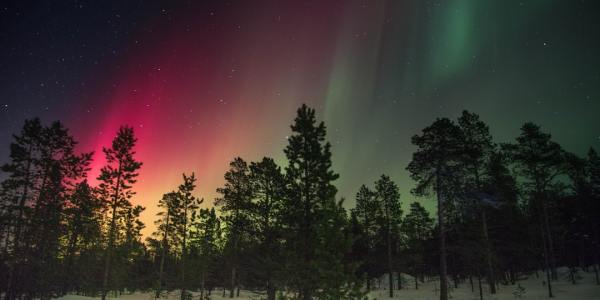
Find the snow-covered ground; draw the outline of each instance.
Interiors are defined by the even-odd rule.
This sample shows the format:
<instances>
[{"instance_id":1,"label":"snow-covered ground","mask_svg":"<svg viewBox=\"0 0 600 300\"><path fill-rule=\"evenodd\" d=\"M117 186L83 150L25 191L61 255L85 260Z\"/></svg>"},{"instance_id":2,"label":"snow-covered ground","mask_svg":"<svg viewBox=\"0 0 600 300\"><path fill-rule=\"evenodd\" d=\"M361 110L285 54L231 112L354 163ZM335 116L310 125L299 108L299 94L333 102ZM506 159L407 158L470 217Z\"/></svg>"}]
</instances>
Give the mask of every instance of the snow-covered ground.
<instances>
[{"instance_id":1,"label":"snow-covered ground","mask_svg":"<svg viewBox=\"0 0 600 300\"><path fill-rule=\"evenodd\" d=\"M600 300L600 285L595 284L593 273L580 272L576 285L573 285L566 276L566 270L560 270L561 278L558 282L553 282L554 299L577 300ZM530 299L548 299L548 293L547 288L543 283L543 272L538 280L534 274L527 279L518 282L525 289L520 298L513 294L517 291L517 286L507 285L509 286L500 285L498 293L494 295L490 295L484 282L484 299L489 300ZM438 289L436 280L420 284L418 291L414 287L414 281L407 276L404 289L394 291L395 296L391 299L406 300L435 300L439 299ZM474 279L475 291L471 292L471 287L468 281L460 284L458 289L451 289L451 299L468 300L474 300L479 299L479 291L477 287L477 283ZM154 300L153 293L136 293L120 295L119 300ZM263 295L242 290L239 297L233 298L239 300L262 299L267 298ZM371 299L389 299L388 291L384 289L373 290L369 295ZM89 300L93 298L74 295L63 296L60 300ZM227 297L222 298L222 290L218 290L213 292L211 299L216 300L230 299ZM172 292L167 295L168 300L179 300L179 292ZM194 293L195 299L199 299L199 293ZM382 279L381 286L386 286L386 282Z\"/></svg>"},{"instance_id":2,"label":"snow-covered ground","mask_svg":"<svg viewBox=\"0 0 600 300\"><path fill-rule=\"evenodd\" d=\"M566 268L559 270L560 280L551 282L554 295L554 299L577 300L600 300L600 285L595 285L594 273L579 272L579 278L575 286L568 280ZM545 273L539 272L540 277L539 279L533 274L526 279L519 282L519 285L523 288L520 299L515 293L517 292L517 285L499 285L499 289L497 293L493 295L489 294L488 288L484 281L482 282L483 292L483 299L488 300L529 299L548 299L548 289L543 280ZM439 299L439 281L426 282L423 284L419 283L419 290L414 289L414 280L410 277L405 277L407 282L404 289L394 291L394 298L389 298L389 292L386 290L378 290L370 293L370 297L381 300L384 299L396 299L407 300L411 299L420 300L435 300ZM469 300L476 300L480 299L478 285L476 279L474 279L474 292L471 291L471 286L469 281L460 283L458 288L454 289L453 282L449 282L451 290L450 295L450 299ZM386 286L382 281L381 286Z\"/></svg>"}]
</instances>

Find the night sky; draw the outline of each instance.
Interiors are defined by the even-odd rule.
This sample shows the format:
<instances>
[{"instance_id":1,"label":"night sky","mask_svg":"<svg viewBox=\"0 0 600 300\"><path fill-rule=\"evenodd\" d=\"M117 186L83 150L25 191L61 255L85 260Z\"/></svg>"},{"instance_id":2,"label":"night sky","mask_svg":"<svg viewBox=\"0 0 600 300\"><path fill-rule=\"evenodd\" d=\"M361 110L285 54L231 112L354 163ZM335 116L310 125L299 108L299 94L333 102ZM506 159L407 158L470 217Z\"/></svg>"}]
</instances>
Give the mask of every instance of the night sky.
<instances>
[{"instance_id":1,"label":"night sky","mask_svg":"<svg viewBox=\"0 0 600 300\"><path fill-rule=\"evenodd\" d=\"M45 122L62 120L80 142L80 151L97 151L92 178L98 175L102 146L108 146L120 124L134 125L138 139L138 158L144 162L134 202L147 206L143 219L150 228L160 196L177 187L182 172L195 172L199 180L198 194L210 205L230 160L237 155L253 161L269 155L284 163L283 151L297 107L304 102L315 108L328 127L328 138L333 146L334 169L342 175L338 181L339 195L349 198L349 207L360 184L373 182L382 172L390 175L400 185L404 204L416 199L409 192L413 184L405 170L414 150L409 139L437 117L457 117L464 108L479 113L499 142L512 141L524 121L537 122L568 150L583 155L590 146L600 149L600 1L440 1L387 1L28 1L0 2L0 163L8 159L8 145L26 118L40 117Z\"/></svg>"}]
</instances>

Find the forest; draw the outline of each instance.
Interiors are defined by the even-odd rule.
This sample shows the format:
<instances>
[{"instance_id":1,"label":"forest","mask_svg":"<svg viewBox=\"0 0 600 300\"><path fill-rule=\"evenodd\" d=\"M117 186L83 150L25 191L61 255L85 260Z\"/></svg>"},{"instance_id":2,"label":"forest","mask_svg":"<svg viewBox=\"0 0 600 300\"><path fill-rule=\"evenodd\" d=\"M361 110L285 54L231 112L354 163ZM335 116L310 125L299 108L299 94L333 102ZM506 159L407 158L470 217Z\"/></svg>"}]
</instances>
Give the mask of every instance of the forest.
<instances>
[{"instance_id":1,"label":"forest","mask_svg":"<svg viewBox=\"0 0 600 300\"><path fill-rule=\"evenodd\" d=\"M403 206L397 184L387 174L359 187L354 200L339 198L335 183L340 175L333 171L331 147L327 140L325 124L317 119L315 110L304 105L298 109L284 151L287 161L279 164L269 156L255 162L233 157L216 199L204 199L196 194L197 180L195 174L182 174L180 185L156 200L161 211L155 216L155 232L146 238L140 231L147 225L139 220L145 207L132 204L137 178L144 166L136 157L136 137L132 127L122 126L103 151L106 161L94 186L87 179L93 155L77 149L78 143L62 123L43 124L39 119L26 120L10 145L10 154L2 168L0 199L0 294L5 299L47 299L73 294L105 298L138 291L151 291L157 299L174 290L182 300L191 299L193 291L205 300L216 294L236 298L242 290L256 291L266 299L365 299L368 291L385 282L390 298L432 279L439 281L439 299L450 299L452 288L464 283L480 293L494 294L499 286L517 286L524 276L537 276L546 281L547 296L552 297L554 283L563 279L577 285L581 273L590 273L600 285L598 270L600 215L600 157L592 147L584 157L566 151L541 127L532 123L523 124L516 139L509 143L496 143L487 125L476 113L465 111L456 119L438 118L410 140L416 150L406 168L416 186L411 192L421 200ZM427 209L421 204L429 201L435 209ZM567 274L556 271L559 267L569 269Z\"/></svg>"}]
</instances>

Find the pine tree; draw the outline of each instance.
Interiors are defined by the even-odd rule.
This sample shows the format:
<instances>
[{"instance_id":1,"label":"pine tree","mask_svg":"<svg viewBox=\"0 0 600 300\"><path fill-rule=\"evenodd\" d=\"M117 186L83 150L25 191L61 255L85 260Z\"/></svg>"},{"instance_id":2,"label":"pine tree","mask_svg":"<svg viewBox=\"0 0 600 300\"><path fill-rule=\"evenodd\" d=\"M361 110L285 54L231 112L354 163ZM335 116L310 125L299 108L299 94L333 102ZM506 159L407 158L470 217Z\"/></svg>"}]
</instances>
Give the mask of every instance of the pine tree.
<instances>
[{"instance_id":1,"label":"pine tree","mask_svg":"<svg viewBox=\"0 0 600 300\"><path fill-rule=\"evenodd\" d=\"M155 298L159 298L162 292L164 277L164 270L166 257L169 255L169 248L171 244L177 244L177 240L178 236L176 233L176 227L173 220L175 215L177 214L177 210L180 206L180 200L179 195L175 192L169 192L171 193L164 194L158 204L158 208L162 210L157 213L158 220L155 223L157 230L152 234L157 240L160 239L160 259L158 277L156 287Z\"/></svg>"},{"instance_id":2,"label":"pine tree","mask_svg":"<svg viewBox=\"0 0 600 300\"><path fill-rule=\"evenodd\" d=\"M250 225L248 221L246 212L250 209L250 201L252 194L252 189L249 178L249 169L247 163L242 159L238 157L233 160L230 164L230 168L225 175L225 185L217 190L222 196L215 200L215 205L220 206L220 210L227 227L230 256L231 269L230 292L229 297L233 298L235 289L237 284L239 261L240 244L242 243L245 231Z\"/></svg>"},{"instance_id":3,"label":"pine tree","mask_svg":"<svg viewBox=\"0 0 600 300\"><path fill-rule=\"evenodd\" d=\"M356 206L352 211L360 228L359 236L354 237L364 246L364 255L362 256L363 268L366 278L366 285L368 292L371 288L371 279L377 275L377 266L375 260L375 252L376 240L378 232L377 225L377 218L382 214L381 209L382 207L379 202L380 200L367 186L362 185L356 195Z\"/></svg>"},{"instance_id":4,"label":"pine tree","mask_svg":"<svg viewBox=\"0 0 600 300\"><path fill-rule=\"evenodd\" d=\"M174 222L177 227L177 233L180 238L181 242L181 300L186 299L186 283L187 285L185 274L187 262L186 261L188 253L187 249L191 218L192 213L198 209L203 200L199 199L192 194L196 186L195 184L196 180L195 176L193 173L189 176L183 174L183 183L179 186L177 194L180 206L178 207L178 211L174 216Z\"/></svg>"},{"instance_id":5,"label":"pine tree","mask_svg":"<svg viewBox=\"0 0 600 300\"><path fill-rule=\"evenodd\" d=\"M445 216L447 208L451 205L452 195L457 184L456 180L461 178L460 173L461 158L460 154L461 129L448 119L443 118L437 120L431 125L423 130L422 134L413 136L412 143L418 148L407 168L417 185L413 193L420 196L427 195L430 189L434 189L437 199L440 261L440 300L448 300L446 248L446 231Z\"/></svg>"},{"instance_id":6,"label":"pine tree","mask_svg":"<svg viewBox=\"0 0 600 300\"><path fill-rule=\"evenodd\" d=\"M521 134L517 138L515 144L506 144L502 147L508 154L516 172L520 177L524 179L523 185L523 189L529 194L532 204L539 212L539 222L542 233L545 266L547 271L549 297L553 296L551 280L557 278L556 269L553 237L550 228L548 207L549 193L551 187L559 175L564 172L564 156L561 146L551 140L551 135L541 131L540 127L532 123L525 123L521 128Z\"/></svg>"},{"instance_id":7,"label":"pine tree","mask_svg":"<svg viewBox=\"0 0 600 300\"><path fill-rule=\"evenodd\" d=\"M415 282L415 288L418 289L418 282L425 272L424 266L425 262L424 251L425 253L425 243L430 238L433 233L433 221L426 209L417 202L410 203L410 212L407 214L402 223L402 231L406 236L407 249L409 249L410 261Z\"/></svg>"},{"instance_id":8,"label":"pine tree","mask_svg":"<svg viewBox=\"0 0 600 300\"><path fill-rule=\"evenodd\" d=\"M6 275L2 280L6 282L5 298L9 300L15 298L20 289L17 285L19 269L25 260L23 245L23 232L34 201L36 186L40 176L36 169L36 162L39 158L40 138L43 128L38 118L26 121L19 135L14 135L14 141L10 146L10 162L2 166L2 170L9 174L7 179L2 182L3 217L5 221L3 226L4 238L3 253L2 257L6 262Z\"/></svg>"},{"instance_id":9,"label":"pine tree","mask_svg":"<svg viewBox=\"0 0 600 300\"><path fill-rule=\"evenodd\" d=\"M381 207L379 211L381 212L379 223L380 227L385 236L385 243L387 251L387 267L389 282L389 293L390 297L394 297L393 290L393 274L392 249L394 249L393 242L398 239L394 235L400 225L402 212L401 207L399 190L396 184L387 175L383 175L375 183L375 194ZM400 279L400 272L397 273Z\"/></svg>"},{"instance_id":10,"label":"pine tree","mask_svg":"<svg viewBox=\"0 0 600 300\"><path fill-rule=\"evenodd\" d=\"M5 295L7 299L12 299L23 292L29 295L37 294L43 297L50 297L55 292L52 287L60 284L60 274L61 268L58 254L61 250L60 238L64 232L62 220L62 212L66 204L67 195L72 192L73 184L84 178L92 153L75 154L76 141L59 121L44 128L38 119L26 121L21 134L15 136L15 141L11 146L11 162L3 166L2 170L10 174L2 184L3 196L3 213L7 223L3 229L5 233L3 255L9 263L6 281L7 285ZM21 281L20 277L29 279Z\"/></svg>"},{"instance_id":11,"label":"pine tree","mask_svg":"<svg viewBox=\"0 0 600 300\"><path fill-rule=\"evenodd\" d=\"M138 171L143 163L136 161L134 157L135 153L133 149L137 141L134 135L133 128L124 126L120 128L110 148L104 148L103 151L105 155L107 165L101 169L101 173L98 179L100 181L99 188L99 194L101 198L106 204L110 212L110 222L108 230L108 235L104 261L104 267L102 287L102 300L105 300L109 288L112 256L114 252L118 221L120 216L131 208L130 200L133 195L132 186L136 181L138 175Z\"/></svg>"},{"instance_id":12,"label":"pine tree","mask_svg":"<svg viewBox=\"0 0 600 300\"><path fill-rule=\"evenodd\" d=\"M486 164L494 148L488 126L480 120L478 115L464 110L458 121L462 134L462 138L460 148L463 155L463 162L467 171L465 175L465 183L467 192L476 193L481 193L483 189L483 184L485 173ZM496 286L492 258L492 251L488 228L488 224L486 212L486 206L482 204L481 199L474 199L474 204L479 212L481 221L481 229L484 248L488 283L491 295L496 293Z\"/></svg>"},{"instance_id":13,"label":"pine tree","mask_svg":"<svg viewBox=\"0 0 600 300\"><path fill-rule=\"evenodd\" d=\"M121 226L122 233L117 240L115 251L116 254L113 260L115 268L114 268L116 288L120 290L126 289L132 292L141 287L142 274L136 271L141 262L145 260L146 250L145 246L141 241L141 230L146 226L140 219L141 213L146 209L139 205L131 205L121 212L122 214L119 218L121 221Z\"/></svg>"},{"instance_id":14,"label":"pine tree","mask_svg":"<svg viewBox=\"0 0 600 300\"><path fill-rule=\"evenodd\" d=\"M66 226L67 243L65 251L65 263L63 275L63 284L61 294L65 294L71 290L74 282L79 282L81 278L85 278L85 274L78 272L74 272L74 266L77 258L75 253L82 253L92 244L98 244L101 236L101 216L102 204L96 196L92 187L90 187L86 180L77 185L74 192L69 198L69 202L64 211Z\"/></svg>"},{"instance_id":15,"label":"pine tree","mask_svg":"<svg viewBox=\"0 0 600 300\"><path fill-rule=\"evenodd\" d=\"M596 284L600 286L600 278L598 269L600 268L600 261L599 257L600 249L600 157L594 149L590 148L587 159L587 171L589 178L589 184L591 200L589 212L591 221L590 230L592 233L592 247L594 263L594 268Z\"/></svg>"},{"instance_id":16,"label":"pine tree","mask_svg":"<svg viewBox=\"0 0 600 300\"><path fill-rule=\"evenodd\" d=\"M362 291L363 283L355 274L357 264L349 259L351 256L351 249L353 238L351 234L351 229L347 214L343 206L344 198L337 202L332 201L325 203L323 209L318 217L319 222L316 223L316 235L320 242L317 249L318 253L315 260L316 272L314 276L319 279L319 285L316 291L314 291L314 297L318 299L364 299L366 293Z\"/></svg>"},{"instance_id":17,"label":"pine tree","mask_svg":"<svg viewBox=\"0 0 600 300\"><path fill-rule=\"evenodd\" d=\"M499 263L510 276L509 280L514 283L517 276L516 272L520 269L530 265L531 248L528 242L532 238L527 231L527 221L519 202L519 193L516 181L507 166L507 156L500 152L495 152L491 154L486 166L486 176L484 184L483 191L494 198L495 213L489 216L490 232L493 233L495 245L494 249L496 253Z\"/></svg>"},{"instance_id":18,"label":"pine tree","mask_svg":"<svg viewBox=\"0 0 600 300\"><path fill-rule=\"evenodd\" d=\"M2 182L3 202L3 212L7 221L4 228L5 242L3 251L5 256L11 252L18 251L26 212L32 199L37 177L35 170L35 162L39 157L40 137L43 129L40 120L36 118L31 120L26 120L20 134L14 136L15 141L10 146L10 162L2 166L2 171L9 174L8 178Z\"/></svg>"},{"instance_id":19,"label":"pine tree","mask_svg":"<svg viewBox=\"0 0 600 300\"><path fill-rule=\"evenodd\" d=\"M280 168L276 164L273 159L265 157L259 162L254 162L250 164L250 177L252 188L252 203L250 211L250 219L256 229L253 233L257 240L258 246L258 252L256 256L258 261L255 268L258 273L260 278L264 280L267 292L267 300L275 300L278 277L277 270L282 268L283 264L281 254L281 211L284 205L285 189L285 180Z\"/></svg>"},{"instance_id":20,"label":"pine tree","mask_svg":"<svg viewBox=\"0 0 600 300\"><path fill-rule=\"evenodd\" d=\"M192 259L193 270L197 270L197 278L200 282L200 299L204 300L206 290L212 290L208 283L213 281L217 274L216 269L217 260L220 252L221 227L219 218L216 215L215 208L209 209L200 209L197 214L194 210L191 226L192 230L190 233L190 255Z\"/></svg>"}]
</instances>

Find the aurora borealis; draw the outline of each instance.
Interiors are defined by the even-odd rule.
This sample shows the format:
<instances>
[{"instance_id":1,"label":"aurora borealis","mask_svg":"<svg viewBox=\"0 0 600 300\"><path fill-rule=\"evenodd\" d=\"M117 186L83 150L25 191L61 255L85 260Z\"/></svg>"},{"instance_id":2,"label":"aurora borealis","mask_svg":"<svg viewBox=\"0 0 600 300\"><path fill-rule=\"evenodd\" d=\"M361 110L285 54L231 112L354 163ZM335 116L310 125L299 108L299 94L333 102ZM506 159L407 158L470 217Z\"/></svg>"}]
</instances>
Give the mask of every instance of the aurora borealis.
<instances>
[{"instance_id":1,"label":"aurora borealis","mask_svg":"<svg viewBox=\"0 0 600 300\"><path fill-rule=\"evenodd\" d=\"M409 192L413 184L405 170L413 149L409 138L438 117L457 117L464 108L480 114L499 143L513 139L524 121L537 122L568 150L583 155L590 146L600 148L600 56L598 16L599 4L593 1L391 1L125 1L3 2L0 7L0 137L0 162L7 161L10 139L27 118L39 116L43 121L62 120L80 141L80 151L96 151L95 167L89 177L94 178L100 169L102 145L107 147L120 124L134 125L139 140L137 155L143 164L134 202L148 207L142 218L150 228L159 196L177 187L182 172L195 172L199 182L199 195L211 204L229 161L238 155L249 161L272 155L282 164L283 150L296 108L304 102L316 108L328 128L328 139L332 143L334 168L341 175L338 181L339 194L351 202L360 185L372 183L381 173L389 174L399 185L405 205L415 198Z\"/></svg>"}]
</instances>

